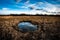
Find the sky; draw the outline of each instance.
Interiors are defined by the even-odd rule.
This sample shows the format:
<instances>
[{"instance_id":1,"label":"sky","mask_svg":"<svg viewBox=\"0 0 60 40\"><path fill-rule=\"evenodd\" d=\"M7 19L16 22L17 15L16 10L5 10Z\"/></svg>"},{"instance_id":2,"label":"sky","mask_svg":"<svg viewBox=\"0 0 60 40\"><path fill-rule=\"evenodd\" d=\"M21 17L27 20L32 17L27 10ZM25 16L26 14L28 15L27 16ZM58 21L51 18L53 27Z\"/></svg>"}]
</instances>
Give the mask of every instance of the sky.
<instances>
[{"instance_id":1,"label":"sky","mask_svg":"<svg viewBox=\"0 0 60 40\"><path fill-rule=\"evenodd\" d=\"M60 15L60 0L0 0L0 15L4 15L15 14L32 14L33 15L38 14L42 14L45 15L43 14L52 15Z\"/></svg>"}]
</instances>

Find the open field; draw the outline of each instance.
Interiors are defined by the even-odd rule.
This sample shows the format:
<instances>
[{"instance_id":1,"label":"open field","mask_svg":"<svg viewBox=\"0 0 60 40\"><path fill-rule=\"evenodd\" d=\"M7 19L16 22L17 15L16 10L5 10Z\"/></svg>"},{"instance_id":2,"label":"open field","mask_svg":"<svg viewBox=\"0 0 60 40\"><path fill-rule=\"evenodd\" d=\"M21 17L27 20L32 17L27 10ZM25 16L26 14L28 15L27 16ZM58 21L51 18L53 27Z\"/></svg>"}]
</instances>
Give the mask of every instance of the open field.
<instances>
[{"instance_id":1,"label":"open field","mask_svg":"<svg viewBox=\"0 0 60 40\"><path fill-rule=\"evenodd\" d=\"M58 16L0 16L0 40L60 40L60 17ZM37 30L34 32L28 32L24 33L20 31L18 27L18 23L22 21L29 21L33 23L33 24L37 24L38 26L38 30Z\"/></svg>"}]
</instances>

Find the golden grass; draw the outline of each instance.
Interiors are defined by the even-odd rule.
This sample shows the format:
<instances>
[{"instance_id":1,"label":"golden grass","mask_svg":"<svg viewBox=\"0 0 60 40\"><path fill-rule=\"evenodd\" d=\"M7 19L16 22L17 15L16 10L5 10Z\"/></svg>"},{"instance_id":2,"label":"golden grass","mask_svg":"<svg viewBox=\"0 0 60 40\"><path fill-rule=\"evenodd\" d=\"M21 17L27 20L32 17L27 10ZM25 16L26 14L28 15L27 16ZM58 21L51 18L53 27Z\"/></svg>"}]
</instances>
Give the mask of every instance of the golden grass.
<instances>
[{"instance_id":1,"label":"golden grass","mask_svg":"<svg viewBox=\"0 0 60 40\"><path fill-rule=\"evenodd\" d=\"M57 16L0 16L0 30L3 30L1 31L0 32L0 33L1 37L0 35L0 40L8 40L6 39L10 40L8 39L13 40L42 40L40 39L45 40L51 40L55 39L58 40L57 36L58 38L60 35L60 30L59 32L60 26L60 17L59 16L55 17ZM33 23L38 24L39 27L37 31L33 32L28 32L24 33L20 31L19 30L19 29L17 24L22 21L31 21ZM1 38L4 37L4 39ZM2 33L2 36L1 34Z\"/></svg>"}]
</instances>

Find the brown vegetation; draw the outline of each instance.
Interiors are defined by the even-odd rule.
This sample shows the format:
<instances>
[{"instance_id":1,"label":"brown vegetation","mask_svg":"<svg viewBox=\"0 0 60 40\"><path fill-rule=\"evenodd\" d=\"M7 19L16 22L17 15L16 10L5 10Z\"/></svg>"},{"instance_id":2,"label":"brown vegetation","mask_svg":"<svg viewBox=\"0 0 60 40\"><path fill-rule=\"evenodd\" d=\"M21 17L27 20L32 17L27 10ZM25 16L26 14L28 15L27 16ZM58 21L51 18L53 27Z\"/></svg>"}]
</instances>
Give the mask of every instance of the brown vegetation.
<instances>
[{"instance_id":1,"label":"brown vegetation","mask_svg":"<svg viewBox=\"0 0 60 40\"><path fill-rule=\"evenodd\" d=\"M60 17L59 16L55 17L57 16L0 16L0 40L60 40ZM38 30L37 30L34 32L28 32L24 33L20 31L17 24L22 21L31 21L33 23L38 25Z\"/></svg>"}]
</instances>

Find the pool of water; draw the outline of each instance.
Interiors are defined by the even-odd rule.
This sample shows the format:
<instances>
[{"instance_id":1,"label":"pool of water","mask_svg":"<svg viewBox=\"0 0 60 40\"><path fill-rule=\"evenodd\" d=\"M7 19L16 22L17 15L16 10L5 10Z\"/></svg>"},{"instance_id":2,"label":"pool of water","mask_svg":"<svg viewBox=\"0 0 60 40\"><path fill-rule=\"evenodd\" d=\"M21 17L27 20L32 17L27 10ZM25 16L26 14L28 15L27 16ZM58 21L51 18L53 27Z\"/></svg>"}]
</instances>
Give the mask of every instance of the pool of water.
<instances>
[{"instance_id":1,"label":"pool of water","mask_svg":"<svg viewBox=\"0 0 60 40\"><path fill-rule=\"evenodd\" d=\"M22 30L21 31L27 32L28 31L33 31L37 30L37 25L35 25L29 22L22 22L18 24L18 28Z\"/></svg>"}]
</instances>

